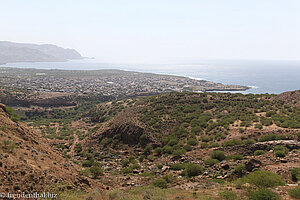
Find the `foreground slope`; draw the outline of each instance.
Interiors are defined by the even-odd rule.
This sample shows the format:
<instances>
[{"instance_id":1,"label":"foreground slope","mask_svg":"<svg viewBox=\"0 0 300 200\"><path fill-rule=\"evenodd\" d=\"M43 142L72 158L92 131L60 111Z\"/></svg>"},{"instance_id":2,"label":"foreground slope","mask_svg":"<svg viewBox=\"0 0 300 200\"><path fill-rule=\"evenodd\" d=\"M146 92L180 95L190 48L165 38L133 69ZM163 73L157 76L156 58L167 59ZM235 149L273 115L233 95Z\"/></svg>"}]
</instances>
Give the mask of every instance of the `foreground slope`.
<instances>
[{"instance_id":1,"label":"foreground slope","mask_svg":"<svg viewBox=\"0 0 300 200\"><path fill-rule=\"evenodd\" d=\"M78 167L64 158L55 150L48 145L48 141L42 138L24 125L11 120L6 108L3 104L0 104L0 175L1 179L0 184L0 190L3 192L17 193L18 192L43 192L52 190L57 187L63 190L67 188L72 189L88 190L93 185L93 181L78 175Z\"/></svg>"}]
</instances>

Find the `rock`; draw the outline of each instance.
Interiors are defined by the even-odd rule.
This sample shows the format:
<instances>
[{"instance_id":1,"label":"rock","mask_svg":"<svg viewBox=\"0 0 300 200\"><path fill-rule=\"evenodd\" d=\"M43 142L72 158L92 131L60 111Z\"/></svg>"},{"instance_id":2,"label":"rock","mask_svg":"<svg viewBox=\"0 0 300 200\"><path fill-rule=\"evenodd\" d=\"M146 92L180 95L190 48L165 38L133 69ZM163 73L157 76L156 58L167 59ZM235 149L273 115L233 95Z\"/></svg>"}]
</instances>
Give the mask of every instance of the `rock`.
<instances>
[{"instance_id":1,"label":"rock","mask_svg":"<svg viewBox=\"0 0 300 200\"><path fill-rule=\"evenodd\" d=\"M250 172L253 171L254 168L259 168L261 166L261 162L258 160L252 159L246 163L245 166L246 170Z\"/></svg>"},{"instance_id":2,"label":"rock","mask_svg":"<svg viewBox=\"0 0 300 200\"><path fill-rule=\"evenodd\" d=\"M163 172L167 172L165 171L169 170L170 167L168 166L163 166L161 171Z\"/></svg>"},{"instance_id":3,"label":"rock","mask_svg":"<svg viewBox=\"0 0 300 200\"><path fill-rule=\"evenodd\" d=\"M231 167L227 164L225 163L221 165L221 168L227 170Z\"/></svg>"}]
</instances>

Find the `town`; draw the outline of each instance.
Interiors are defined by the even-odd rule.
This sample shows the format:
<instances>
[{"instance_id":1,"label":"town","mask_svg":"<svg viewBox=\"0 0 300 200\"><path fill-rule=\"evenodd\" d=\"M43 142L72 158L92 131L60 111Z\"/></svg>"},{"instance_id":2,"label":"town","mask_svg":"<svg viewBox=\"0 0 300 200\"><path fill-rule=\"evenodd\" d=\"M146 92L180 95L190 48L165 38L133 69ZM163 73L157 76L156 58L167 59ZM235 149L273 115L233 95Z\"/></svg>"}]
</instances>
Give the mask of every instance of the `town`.
<instances>
[{"instance_id":1,"label":"town","mask_svg":"<svg viewBox=\"0 0 300 200\"><path fill-rule=\"evenodd\" d=\"M23 88L30 91L41 92L56 92L68 94L85 95L96 95L111 96L118 98L158 94L169 92L194 92L217 91L240 91L248 89L248 87L233 85L225 85L203 80L197 80L181 76L165 75L117 70L52 70L30 69L8 68L1 67L0 70L0 85L3 86L17 88Z\"/></svg>"}]
</instances>

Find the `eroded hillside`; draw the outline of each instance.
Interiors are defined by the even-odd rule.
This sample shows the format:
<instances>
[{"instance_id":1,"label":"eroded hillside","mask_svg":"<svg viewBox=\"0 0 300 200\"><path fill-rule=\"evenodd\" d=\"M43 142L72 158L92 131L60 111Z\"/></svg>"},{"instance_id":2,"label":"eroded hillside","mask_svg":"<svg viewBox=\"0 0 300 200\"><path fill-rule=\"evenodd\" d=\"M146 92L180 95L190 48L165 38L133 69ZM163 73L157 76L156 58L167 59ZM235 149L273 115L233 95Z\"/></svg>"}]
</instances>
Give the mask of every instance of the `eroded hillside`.
<instances>
[{"instance_id":1,"label":"eroded hillside","mask_svg":"<svg viewBox=\"0 0 300 200\"><path fill-rule=\"evenodd\" d=\"M21 123L17 123L11 120L11 116L4 105L0 103L0 169L1 179L0 188L1 192L19 193L23 192L27 193L51 191L58 189L62 191L66 189L83 190L89 190L92 186L96 187L101 185L85 177L79 175L78 172L81 169L73 163L67 160L56 150L49 146L48 141L37 134L31 129Z\"/></svg>"}]
</instances>

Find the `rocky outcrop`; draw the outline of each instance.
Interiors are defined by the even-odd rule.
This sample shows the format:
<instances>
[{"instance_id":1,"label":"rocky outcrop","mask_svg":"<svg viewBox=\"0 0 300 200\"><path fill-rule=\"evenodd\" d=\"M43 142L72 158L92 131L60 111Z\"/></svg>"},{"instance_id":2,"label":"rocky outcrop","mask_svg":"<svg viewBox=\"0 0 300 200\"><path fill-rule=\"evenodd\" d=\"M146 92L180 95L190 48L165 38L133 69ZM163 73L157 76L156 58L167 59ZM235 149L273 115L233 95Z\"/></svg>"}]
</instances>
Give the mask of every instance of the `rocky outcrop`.
<instances>
[{"instance_id":1,"label":"rocky outcrop","mask_svg":"<svg viewBox=\"0 0 300 200\"><path fill-rule=\"evenodd\" d=\"M300 141L292 140L278 140L276 141L260 142L252 144L246 145L240 145L229 147L222 147L217 149L227 152L233 152L237 154L249 155L253 154L256 150L269 150L278 145L285 146L290 149L299 149L300 147Z\"/></svg>"},{"instance_id":2,"label":"rocky outcrop","mask_svg":"<svg viewBox=\"0 0 300 200\"><path fill-rule=\"evenodd\" d=\"M140 138L143 134L144 133L144 129L134 124L129 123L118 125L117 125L103 132L102 135L105 137L113 138L114 136L119 135L120 139L124 144L135 145L139 144L140 140Z\"/></svg>"}]
</instances>

